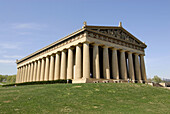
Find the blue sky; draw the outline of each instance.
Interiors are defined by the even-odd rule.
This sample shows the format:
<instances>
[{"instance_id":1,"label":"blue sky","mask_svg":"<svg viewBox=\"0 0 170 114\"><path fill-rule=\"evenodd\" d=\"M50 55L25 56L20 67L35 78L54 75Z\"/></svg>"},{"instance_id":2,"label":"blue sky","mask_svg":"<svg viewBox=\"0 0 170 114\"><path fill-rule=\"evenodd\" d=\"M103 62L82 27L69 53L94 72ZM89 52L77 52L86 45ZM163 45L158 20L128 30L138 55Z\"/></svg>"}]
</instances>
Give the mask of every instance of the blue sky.
<instances>
[{"instance_id":1,"label":"blue sky","mask_svg":"<svg viewBox=\"0 0 170 114\"><path fill-rule=\"evenodd\" d=\"M15 60L24 57L65 36L69 34L82 27L84 21L87 21L87 24L92 25L118 26L119 21L122 21L123 27L135 36L148 45L146 51L146 55L145 59L146 63L147 76L150 77L157 75L163 78L170 78L170 1L168 0L104 0L26 0L0 0L0 74L16 74L16 67Z\"/></svg>"}]
</instances>

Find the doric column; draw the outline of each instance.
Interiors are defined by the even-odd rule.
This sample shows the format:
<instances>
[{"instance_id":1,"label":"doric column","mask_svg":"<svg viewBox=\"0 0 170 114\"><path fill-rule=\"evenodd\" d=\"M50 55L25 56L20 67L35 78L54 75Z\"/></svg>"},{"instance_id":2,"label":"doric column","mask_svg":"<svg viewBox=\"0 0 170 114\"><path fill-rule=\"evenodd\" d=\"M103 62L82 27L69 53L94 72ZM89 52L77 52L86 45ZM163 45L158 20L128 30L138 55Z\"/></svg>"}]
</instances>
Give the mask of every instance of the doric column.
<instances>
[{"instance_id":1,"label":"doric column","mask_svg":"<svg viewBox=\"0 0 170 114\"><path fill-rule=\"evenodd\" d=\"M41 68L41 72L40 75L41 73L40 77L40 81L44 81L45 69L45 58L42 58Z\"/></svg>"},{"instance_id":2,"label":"doric column","mask_svg":"<svg viewBox=\"0 0 170 114\"><path fill-rule=\"evenodd\" d=\"M141 82L141 73L139 61L139 54L135 54L135 71L136 77L138 82Z\"/></svg>"},{"instance_id":3,"label":"doric column","mask_svg":"<svg viewBox=\"0 0 170 114\"><path fill-rule=\"evenodd\" d=\"M52 80L54 80L54 55L51 55L50 58L51 58L50 61L50 67L49 78L50 82Z\"/></svg>"},{"instance_id":4,"label":"doric column","mask_svg":"<svg viewBox=\"0 0 170 114\"><path fill-rule=\"evenodd\" d=\"M27 80L27 77L28 67L29 66L25 65L25 71L24 78L24 82L28 81Z\"/></svg>"},{"instance_id":5,"label":"doric column","mask_svg":"<svg viewBox=\"0 0 170 114\"><path fill-rule=\"evenodd\" d=\"M82 78L82 69L80 68L82 68L81 64L82 66L81 55L81 45L77 45L76 48L76 61L75 65L76 63L75 72L75 79L79 79Z\"/></svg>"},{"instance_id":6,"label":"doric column","mask_svg":"<svg viewBox=\"0 0 170 114\"><path fill-rule=\"evenodd\" d=\"M23 67L22 80L22 82L24 82L25 74L25 64Z\"/></svg>"},{"instance_id":7,"label":"doric column","mask_svg":"<svg viewBox=\"0 0 170 114\"><path fill-rule=\"evenodd\" d=\"M36 81L37 71L37 61L35 61L34 64L34 70L33 77L33 81Z\"/></svg>"},{"instance_id":8,"label":"doric column","mask_svg":"<svg viewBox=\"0 0 170 114\"><path fill-rule=\"evenodd\" d=\"M48 81L49 79L49 66L50 62L49 57L48 55L46 58L45 71L44 81Z\"/></svg>"},{"instance_id":9,"label":"doric column","mask_svg":"<svg viewBox=\"0 0 170 114\"><path fill-rule=\"evenodd\" d=\"M117 53L117 49L116 48L112 48L112 73L113 79L119 79L119 73L118 64Z\"/></svg>"},{"instance_id":10,"label":"doric column","mask_svg":"<svg viewBox=\"0 0 170 114\"><path fill-rule=\"evenodd\" d=\"M141 70L142 79L146 82L147 80L146 75L145 64L144 59L144 55L140 55L140 58Z\"/></svg>"},{"instance_id":11,"label":"doric column","mask_svg":"<svg viewBox=\"0 0 170 114\"><path fill-rule=\"evenodd\" d=\"M39 58L38 62L37 71L36 81L40 81L40 76L41 70L40 72L41 68L41 60Z\"/></svg>"},{"instance_id":12,"label":"doric column","mask_svg":"<svg viewBox=\"0 0 170 114\"><path fill-rule=\"evenodd\" d=\"M127 80L127 71L126 64L125 55L125 51L124 50L120 50L120 67L121 77L123 80Z\"/></svg>"},{"instance_id":13,"label":"doric column","mask_svg":"<svg viewBox=\"0 0 170 114\"><path fill-rule=\"evenodd\" d=\"M90 78L90 57L89 48L89 44L90 43L87 42L83 43L83 78Z\"/></svg>"},{"instance_id":14,"label":"doric column","mask_svg":"<svg viewBox=\"0 0 170 114\"><path fill-rule=\"evenodd\" d=\"M99 56L99 49L98 44L93 44L93 77L97 79L100 79L100 69Z\"/></svg>"},{"instance_id":15,"label":"doric column","mask_svg":"<svg viewBox=\"0 0 170 114\"><path fill-rule=\"evenodd\" d=\"M73 79L73 48L72 47L68 49L68 62L67 75L67 79Z\"/></svg>"},{"instance_id":16,"label":"doric column","mask_svg":"<svg viewBox=\"0 0 170 114\"><path fill-rule=\"evenodd\" d=\"M20 66L19 70L19 74L18 81L19 84L21 82L20 77L21 79L21 75L22 71Z\"/></svg>"},{"instance_id":17,"label":"doric column","mask_svg":"<svg viewBox=\"0 0 170 114\"><path fill-rule=\"evenodd\" d=\"M20 79L20 83L22 83L23 76L24 68L22 65L21 70Z\"/></svg>"},{"instance_id":18,"label":"doric column","mask_svg":"<svg viewBox=\"0 0 170 114\"><path fill-rule=\"evenodd\" d=\"M60 79L60 53L58 52L56 53L55 66L55 73L54 80L56 80Z\"/></svg>"},{"instance_id":19,"label":"doric column","mask_svg":"<svg viewBox=\"0 0 170 114\"><path fill-rule=\"evenodd\" d=\"M108 48L109 47L105 46L103 48L103 74L104 78L109 79L110 79L110 71L109 58Z\"/></svg>"},{"instance_id":20,"label":"doric column","mask_svg":"<svg viewBox=\"0 0 170 114\"><path fill-rule=\"evenodd\" d=\"M16 83L18 83L19 75L19 68L17 68L17 72L16 79Z\"/></svg>"},{"instance_id":21,"label":"doric column","mask_svg":"<svg viewBox=\"0 0 170 114\"><path fill-rule=\"evenodd\" d=\"M27 82L29 82L30 76L30 63L28 63L28 67L27 78Z\"/></svg>"},{"instance_id":22,"label":"doric column","mask_svg":"<svg viewBox=\"0 0 170 114\"><path fill-rule=\"evenodd\" d=\"M128 62L129 72L129 76L133 83L134 82L135 82L134 67L133 64L132 53L133 52L128 52Z\"/></svg>"},{"instance_id":23,"label":"doric column","mask_svg":"<svg viewBox=\"0 0 170 114\"><path fill-rule=\"evenodd\" d=\"M66 79L66 50L63 50L61 53L61 68L60 75L60 79Z\"/></svg>"},{"instance_id":24,"label":"doric column","mask_svg":"<svg viewBox=\"0 0 170 114\"><path fill-rule=\"evenodd\" d=\"M31 63L31 67L30 78L30 82L34 81L33 80L33 76L34 68L34 62Z\"/></svg>"},{"instance_id":25,"label":"doric column","mask_svg":"<svg viewBox=\"0 0 170 114\"><path fill-rule=\"evenodd\" d=\"M19 67L19 72L18 83L22 82L21 81L22 69L22 67Z\"/></svg>"}]
</instances>

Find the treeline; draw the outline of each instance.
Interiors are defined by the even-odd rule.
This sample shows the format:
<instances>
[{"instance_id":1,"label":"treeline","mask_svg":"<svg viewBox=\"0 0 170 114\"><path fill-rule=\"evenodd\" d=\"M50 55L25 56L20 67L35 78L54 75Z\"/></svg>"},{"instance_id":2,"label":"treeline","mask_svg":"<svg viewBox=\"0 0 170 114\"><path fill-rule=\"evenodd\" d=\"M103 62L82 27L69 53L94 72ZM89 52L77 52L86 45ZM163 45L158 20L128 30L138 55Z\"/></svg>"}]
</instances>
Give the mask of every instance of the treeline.
<instances>
[{"instance_id":1,"label":"treeline","mask_svg":"<svg viewBox=\"0 0 170 114\"><path fill-rule=\"evenodd\" d=\"M163 79L163 81L159 76L155 75L153 78L149 78L146 80L150 83L151 82L157 83L166 82L170 82L170 79L165 79L167 80Z\"/></svg>"},{"instance_id":2,"label":"treeline","mask_svg":"<svg viewBox=\"0 0 170 114\"><path fill-rule=\"evenodd\" d=\"M16 75L0 75L0 82L14 83L15 83L16 79Z\"/></svg>"}]
</instances>

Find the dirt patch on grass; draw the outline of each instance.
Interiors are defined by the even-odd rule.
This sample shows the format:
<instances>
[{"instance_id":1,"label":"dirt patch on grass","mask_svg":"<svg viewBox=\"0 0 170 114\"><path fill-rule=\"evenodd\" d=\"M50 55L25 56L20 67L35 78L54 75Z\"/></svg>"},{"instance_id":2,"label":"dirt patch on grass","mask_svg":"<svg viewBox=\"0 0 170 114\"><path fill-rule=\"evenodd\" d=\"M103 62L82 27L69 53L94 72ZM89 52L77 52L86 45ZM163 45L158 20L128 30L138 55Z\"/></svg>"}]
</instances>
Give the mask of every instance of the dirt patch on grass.
<instances>
[{"instance_id":1,"label":"dirt patch on grass","mask_svg":"<svg viewBox=\"0 0 170 114\"><path fill-rule=\"evenodd\" d=\"M79 88L83 86L81 86L73 86L73 88Z\"/></svg>"},{"instance_id":2,"label":"dirt patch on grass","mask_svg":"<svg viewBox=\"0 0 170 114\"><path fill-rule=\"evenodd\" d=\"M66 108L65 106L62 110L61 108L61 112L68 113L72 112L71 108L70 108L66 106Z\"/></svg>"},{"instance_id":3,"label":"dirt patch on grass","mask_svg":"<svg viewBox=\"0 0 170 114\"><path fill-rule=\"evenodd\" d=\"M3 101L4 103L8 103L12 101L9 100L7 101Z\"/></svg>"}]
</instances>

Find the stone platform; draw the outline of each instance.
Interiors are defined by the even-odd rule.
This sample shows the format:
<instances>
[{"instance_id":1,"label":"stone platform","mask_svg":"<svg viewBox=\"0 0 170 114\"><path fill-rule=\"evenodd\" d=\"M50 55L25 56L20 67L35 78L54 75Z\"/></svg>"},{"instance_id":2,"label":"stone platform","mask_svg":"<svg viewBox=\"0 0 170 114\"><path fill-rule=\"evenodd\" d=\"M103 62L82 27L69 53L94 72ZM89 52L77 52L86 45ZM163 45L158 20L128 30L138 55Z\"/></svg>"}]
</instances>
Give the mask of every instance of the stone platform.
<instances>
[{"instance_id":1,"label":"stone platform","mask_svg":"<svg viewBox=\"0 0 170 114\"><path fill-rule=\"evenodd\" d=\"M74 79L73 78L72 83L127 83L129 82L125 80L121 80L109 79L98 79L90 78L86 78L84 79ZM131 81L130 83L132 83Z\"/></svg>"}]
</instances>

